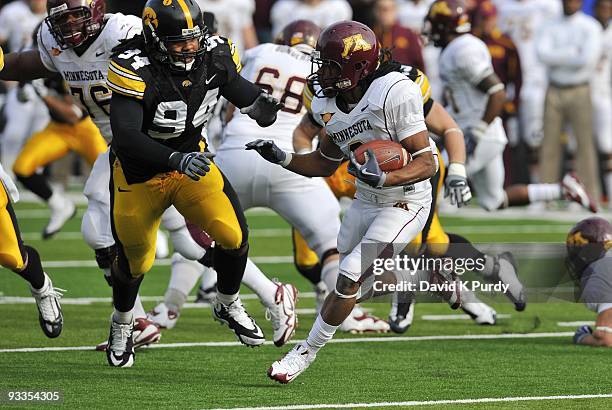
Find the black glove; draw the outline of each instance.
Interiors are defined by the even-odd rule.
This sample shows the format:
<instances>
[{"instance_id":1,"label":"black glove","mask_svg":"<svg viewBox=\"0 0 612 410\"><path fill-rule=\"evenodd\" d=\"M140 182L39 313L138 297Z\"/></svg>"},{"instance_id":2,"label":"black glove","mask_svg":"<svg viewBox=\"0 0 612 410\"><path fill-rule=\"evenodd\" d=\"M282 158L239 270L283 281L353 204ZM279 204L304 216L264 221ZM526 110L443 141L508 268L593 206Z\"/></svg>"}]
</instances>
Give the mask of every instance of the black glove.
<instances>
[{"instance_id":1,"label":"black glove","mask_svg":"<svg viewBox=\"0 0 612 410\"><path fill-rule=\"evenodd\" d=\"M450 163L445 181L445 198L450 196L450 200L451 204L460 207L468 204L472 197L471 190L468 184L464 165L459 163Z\"/></svg>"},{"instance_id":2,"label":"black glove","mask_svg":"<svg viewBox=\"0 0 612 410\"><path fill-rule=\"evenodd\" d=\"M262 91L251 105L240 109L240 113L246 114L257 122L260 127L267 127L273 124L276 120L278 111L284 107L284 105L271 95Z\"/></svg>"},{"instance_id":3,"label":"black glove","mask_svg":"<svg viewBox=\"0 0 612 410\"><path fill-rule=\"evenodd\" d=\"M362 166L358 163L352 150L349 155L350 161L348 168L348 172L363 182L373 187L378 188L382 187L386 178L386 174L381 170L374 153L371 149L368 149L365 154L365 162Z\"/></svg>"},{"instance_id":4,"label":"black glove","mask_svg":"<svg viewBox=\"0 0 612 410\"><path fill-rule=\"evenodd\" d=\"M214 154L207 152L191 152L189 153L175 152L170 155L168 164L172 168L187 176L196 181L207 174L210 170L209 166L211 163L210 158L214 156Z\"/></svg>"},{"instance_id":5,"label":"black glove","mask_svg":"<svg viewBox=\"0 0 612 410\"><path fill-rule=\"evenodd\" d=\"M257 139L257 140L250 142L245 145L245 150L254 150L258 152L263 158L270 162L277 164L283 164L287 157L287 153L282 150L277 146L275 145L274 141L270 140Z\"/></svg>"}]
</instances>

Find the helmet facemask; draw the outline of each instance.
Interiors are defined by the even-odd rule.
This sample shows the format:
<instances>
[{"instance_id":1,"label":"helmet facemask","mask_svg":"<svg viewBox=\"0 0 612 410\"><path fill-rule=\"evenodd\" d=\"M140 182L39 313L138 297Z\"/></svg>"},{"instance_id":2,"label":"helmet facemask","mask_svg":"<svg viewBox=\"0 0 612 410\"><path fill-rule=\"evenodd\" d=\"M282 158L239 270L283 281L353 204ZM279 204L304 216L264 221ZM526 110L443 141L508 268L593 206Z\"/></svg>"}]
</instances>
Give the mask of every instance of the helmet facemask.
<instances>
[{"instance_id":1,"label":"helmet facemask","mask_svg":"<svg viewBox=\"0 0 612 410\"><path fill-rule=\"evenodd\" d=\"M90 37L98 33L102 25L93 21L91 10L86 7L68 8L64 5L57 8L61 10L51 9L51 13L45 20L52 34L62 50L79 47Z\"/></svg>"},{"instance_id":2,"label":"helmet facemask","mask_svg":"<svg viewBox=\"0 0 612 410\"><path fill-rule=\"evenodd\" d=\"M315 96L319 98L324 97L331 98L336 97L339 92L344 92L354 88L357 84L347 77L343 75L343 68L339 62L333 60L321 58L319 51L314 51L311 55L311 69L312 73L308 79L314 85L319 85L320 89L316 91Z\"/></svg>"},{"instance_id":3,"label":"helmet facemask","mask_svg":"<svg viewBox=\"0 0 612 410\"><path fill-rule=\"evenodd\" d=\"M208 31L206 27L195 26L193 29L183 29L181 35L171 36L167 36L163 38L158 37L153 27L149 24L148 28L151 33L155 48L155 56L160 62L165 63L174 71L184 72L188 72L195 69L202 63L203 57L207 49L206 42ZM192 40L196 41L197 48L193 51L177 51L174 46L180 43L184 43Z\"/></svg>"}]
</instances>

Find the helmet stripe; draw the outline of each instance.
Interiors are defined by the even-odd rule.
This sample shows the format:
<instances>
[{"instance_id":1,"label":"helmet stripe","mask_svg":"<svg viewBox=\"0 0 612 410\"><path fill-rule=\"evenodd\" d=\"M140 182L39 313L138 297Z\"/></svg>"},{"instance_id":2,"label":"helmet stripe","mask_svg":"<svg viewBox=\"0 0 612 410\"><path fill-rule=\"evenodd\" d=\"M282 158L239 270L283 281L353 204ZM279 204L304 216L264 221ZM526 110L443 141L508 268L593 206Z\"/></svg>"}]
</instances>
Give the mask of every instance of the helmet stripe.
<instances>
[{"instance_id":1,"label":"helmet stripe","mask_svg":"<svg viewBox=\"0 0 612 410\"><path fill-rule=\"evenodd\" d=\"M187 28L190 29L194 28L193 20L189 9L187 5L184 0L177 0L177 1L183 12L185 16L187 24Z\"/></svg>"}]
</instances>

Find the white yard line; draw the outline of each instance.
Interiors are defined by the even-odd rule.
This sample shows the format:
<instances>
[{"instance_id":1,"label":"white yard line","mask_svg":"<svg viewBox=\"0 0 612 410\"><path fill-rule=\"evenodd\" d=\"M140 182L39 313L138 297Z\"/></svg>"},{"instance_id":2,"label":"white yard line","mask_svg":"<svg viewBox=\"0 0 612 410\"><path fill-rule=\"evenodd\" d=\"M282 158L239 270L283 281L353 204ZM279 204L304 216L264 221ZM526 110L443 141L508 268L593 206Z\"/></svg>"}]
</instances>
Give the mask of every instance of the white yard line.
<instances>
[{"instance_id":1,"label":"white yard line","mask_svg":"<svg viewBox=\"0 0 612 410\"><path fill-rule=\"evenodd\" d=\"M595 321L574 321L572 322L557 322L557 326L562 327L577 327L585 325L591 326L595 326Z\"/></svg>"},{"instance_id":2,"label":"white yard line","mask_svg":"<svg viewBox=\"0 0 612 410\"><path fill-rule=\"evenodd\" d=\"M348 408L365 408L388 407L403 407L424 406L452 404L470 404L485 403L508 402L531 401L560 400L588 399L607 398L612 398L612 394L585 394L583 395L567 395L545 396L525 396L511 397L489 398L461 399L449 400L413 401L393 402L354 403L330 404L311 404L262 407L228 408L214 410L295 410L324 409L331 408L335 409Z\"/></svg>"},{"instance_id":3,"label":"white yard line","mask_svg":"<svg viewBox=\"0 0 612 410\"><path fill-rule=\"evenodd\" d=\"M443 335L421 336L362 337L354 338L339 338L330 340L328 343L334 344L351 343L369 343L402 342L437 341L442 340L484 340L507 339L528 339L543 338L566 337L572 336L574 332L550 332L546 333L520 333L498 334L462 335ZM0 349L0 353L22 353L58 351L93 351L95 346L68 346L66 347L52 347L20 348ZM239 341L233 342L202 342L155 344L148 347L157 349L187 347L224 347L243 346ZM292 343L300 343L306 340L293 340ZM272 345L273 341L267 341L263 344Z\"/></svg>"},{"instance_id":4,"label":"white yard line","mask_svg":"<svg viewBox=\"0 0 612 410\"><path fill-rule=\"evenodd\" d=\"M473 320L470 316L466 314L449 314L447 315L422 315L420 319L427 321L436 321L457 320ZM511 314L496 314L497 319L504 319L511 318Z\"/></svg>"}]
</instances>

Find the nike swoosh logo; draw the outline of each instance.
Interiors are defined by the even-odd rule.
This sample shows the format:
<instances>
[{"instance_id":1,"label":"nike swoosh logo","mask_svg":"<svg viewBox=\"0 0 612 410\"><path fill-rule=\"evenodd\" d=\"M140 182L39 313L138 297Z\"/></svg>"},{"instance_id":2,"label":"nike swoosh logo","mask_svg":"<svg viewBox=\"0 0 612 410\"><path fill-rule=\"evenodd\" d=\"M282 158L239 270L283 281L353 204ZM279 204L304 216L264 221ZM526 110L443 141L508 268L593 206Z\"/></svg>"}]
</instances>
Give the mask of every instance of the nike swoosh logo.
<instances>
[{"instance_id":1,"label":"nike swoosh logo","mask_svg":"<svg viewBox=\"0 0 612 410\"><path fill-rule=\"evenodd\" d=\"M96 53L96 57L99 57L105 54L105 53L103 50L102 52Z\"/></svg>"},{"instance_id":2,"label":"nike swoosh logo","mask_svg":"<svg viewBox=\"0 0 612 410\"><path fill-rule=\"evenodd\" d=\"M207 85L211 83L211 82L216 76L216 74L215 74L210 78L205 80L205 84Z\"/></svg>"},{"instance_id":3,"label":"nike swoosh logo","mask_svg":"<svg viewBox=\"0 0 612 410\"><path fill-rule=\"evenodd\" d=\"M254 336L263 337L263 333L261 329L259 328L258 327L257 332L254 332Z\"/></svg>"},{"instance_id":4,"label":"nike swoosh logo","mask_svg":"<svg viewBox=\"0 0 612 410\"><path fill-rule=\"evenodd\" d=\"M130 190L122 189L120 186L118 189L119 192L131 192Z\"/></svg>"},{"instance_id":5,"label":"nike swoosh logo","mask_svg":"<svg viewBox=\"0 0 612 410\"><path fill-rule=\"evenodd\" d=\"M122 364L122 360L116 360L114 352L113 354L112 352L110 356L111 358L111 362L116 366L118 366Z\"/></svg>"},{"instance_id":6,"label":"nike swoosh logo","mask_svg":"<svg viewBox=\"0 0 612 410\"><path fill-rule=\"evenodd\" d=\"M368 104L362 108L361 109L360 111L363 112L369 107L369 104Z\"/></svg>"}]
</instances>

